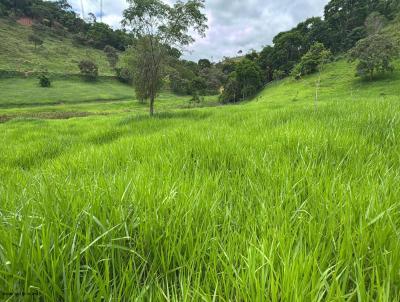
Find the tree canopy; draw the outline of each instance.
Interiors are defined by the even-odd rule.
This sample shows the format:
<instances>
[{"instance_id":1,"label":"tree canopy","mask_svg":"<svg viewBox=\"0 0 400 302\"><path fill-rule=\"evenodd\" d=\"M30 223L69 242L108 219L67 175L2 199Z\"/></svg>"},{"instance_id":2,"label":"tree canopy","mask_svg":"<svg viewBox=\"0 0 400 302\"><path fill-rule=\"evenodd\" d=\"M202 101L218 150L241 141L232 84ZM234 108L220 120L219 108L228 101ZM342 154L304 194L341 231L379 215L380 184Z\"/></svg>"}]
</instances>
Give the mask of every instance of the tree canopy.
<instances>
[{"instance_id":1,"label":"tree canopy","mask_svg":"<svg viewBox=\"0 0 400 302\"><path fill-rule=\"evenodd\" d=\"M170 47L181 49L195 41L191 32L198 33L201 37L205 35L207 18L202 11L204 7L204 0L190 0L185 2L179 1L172 5L167 4L160 0L128 0L129 7L124 12L124 16L123 25L130 29L136 40L135 46L136 54L135 52L136 59L131 61L135 66L134 84L137 94L143 98L150 100L150 115L154 115L154 100L159 90L166 59L169 53Z\"/></svg>"}]
</instances>

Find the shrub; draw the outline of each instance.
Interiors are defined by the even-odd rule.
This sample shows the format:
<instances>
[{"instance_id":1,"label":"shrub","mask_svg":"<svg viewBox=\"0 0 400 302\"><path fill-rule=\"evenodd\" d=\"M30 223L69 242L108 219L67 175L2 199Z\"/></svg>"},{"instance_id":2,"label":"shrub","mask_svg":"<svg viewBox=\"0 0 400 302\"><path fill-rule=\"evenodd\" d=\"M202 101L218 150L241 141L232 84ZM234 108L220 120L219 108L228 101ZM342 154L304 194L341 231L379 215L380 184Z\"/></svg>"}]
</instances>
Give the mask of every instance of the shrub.
<instances>
[{"instance_id":1,"label":"shrub","mask_svg":"<svg viewBox=\"0 0 400 302\"><path fill-rule=\"evenodd\" d=\"M197 92L195 92L192 94L192 98L189 101L190 104L199 104L204 101L204 98L200 96Z\"/></svg>"},{"instance_id":2,"label":"shrub","mask_svg":"<svg viewBox=\"0 0 400 302\"><path fill-rule=\"evenodd\" d=\"M32 34L28 36L28 41L34 44L35 48L36 50L37 46L39 46L43 44L43 41L40 36L39 36L35 34Z\"/></svg>"},{"instance_id":3,"label":"shrub","mask_svg":"<svg viewBox=\"0 0 400 302\"><path fill-rule=\"evenodd\" d=\"M169 76L169 81L170 87L173 92L178 95L185 95L190 94L190 80L185 78L182 76L177 72L172 72Z\"/></svg>"},{"instance_id":4,"label":"shrub","mask_svg":"<svg viewBox=\"0 0 400 302\"><path fill-rule=\"evenodd\" d=\"M250 96L256 94L263 84L263 75L261 70L259 66L254 62L248 59L244 59L237 65L236 70L236 78L239 83L243 99Z\"/></svg>"},{"instance_id":5,"label":"shrub","mask_svg":"<svg viewBox=\"0 0 400 302\"><path fill-rule=\"evenodd\" d=\"M286 74L284 71L280 70L275 70L273 71L273 75L272 77L274 81L280 80L284 78L285 78Z\"/></svg>"},{"instance_id":6,"label":"shrub","mask_svg":"<svg viewBox=\"0 0 400 302\"><path fill-rule=\"evenodd\" d=\"M120 82L128 84L132 84L133 82L133 74L130 70L130 69L124 67L122 68L118 68L116 69L116 73L117 77Z\"/></svg>"},{"instance_id":7,"label":"shrub","mask_svg":"<svg viewBox=\"0 0 400 302\"><path fill-rule=\"evenodd\" d=\"M302 57L300 62L293 68L292 74L296 79L300 79L302 76L306 75L311 74L318 71L321 67L329 61L332 56L331 52L325 48L325 46L321 43L316 43L311 46L310 50Z\"/></svg>"},{"instance_id":8,"label":"shrub","mask_svg":"<svg viewBox=\"0 0 400 302\"><path fill-rule=\"evenodd\" d=\"M39 85L44 88L47 88L51 86L51 81L48 76L47 76L43 74L38 77L39 79Z\"/></svg>"},{"instance_id":9,"label":"shrub","mask_svg":"<svg viewBox=\"0 0 400 302\"><path fill-rule=\"evenodd\" d=\"M223 90L222 94L220 96L219 101L224 104L229 103L236 103L236 102L241 100L241 92L240 85L237 79L237 75L236 72L234 72L230 74L230 75L227 82L224 87Z\"/></svg>"},{"instance_id":10,"label":"shrub","mask_svg":"<svg viewBox=\"0 0 400 302\"><path fill-rule=\"evenodd\" d=\"M117 50L113 47L109 45L106 45L104 49L104 53L105 53L110 66L110 67L115 68L118 62L119 58Z\"/></svg>"},{"instance_id":11,"label":"shrub","mask_svg":"<svg viewBox=\"0 0 400 302\"><path fill-rule=\"evenodd\" d=\"M98 75L98 67L93 61L89 60L81 60L78 65L81 73L87 80L93 81L97 79Z\"/></svg>"},{"instance_id":12,"label":"shrub","mask_svg":"<svg viewBox=\"0 0 400 302\"><path fill-rule=\"evenodd\" d=\"M368 77L372 80L375 73L393 72L394 68L392 62L398 55L398 49L393 41L388 37L384 35L373 35L357 42L356 46L349 52L349 62L358 61L358 64L356 70L356 75L362 77Z\"/></svg>"},{"instance_id":13,"label":"shrub","mask_svg":"<svg viewBox=\"0 0 400 302\"><path fill-rule=\"evenodd\" d=\"M189 93L192 95L198 94L199 95L204 95L207 88L207 84L204 78L200 77L196 77L190 81L189 88Z\"/></svg>"},{"instance_id":14,"label":"shrub","mask_svg":"<svg viewBox=\"0 0 400 302\"><path fill-rule=\"evenodd\" d=\"M86 35L82 33L78 33L73 36L73 42L74 46L83 46L88 44L88 41Z\"/></svg>"}]
</instances>

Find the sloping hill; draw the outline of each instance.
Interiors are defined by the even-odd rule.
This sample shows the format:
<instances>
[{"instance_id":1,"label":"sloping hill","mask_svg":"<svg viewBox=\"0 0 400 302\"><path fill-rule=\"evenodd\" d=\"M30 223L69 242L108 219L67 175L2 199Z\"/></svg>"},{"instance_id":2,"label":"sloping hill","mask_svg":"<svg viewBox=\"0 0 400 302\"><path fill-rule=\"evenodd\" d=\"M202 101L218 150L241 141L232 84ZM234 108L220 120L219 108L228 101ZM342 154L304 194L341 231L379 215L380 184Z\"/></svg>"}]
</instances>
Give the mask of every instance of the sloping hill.
<instances>
[{"instance_id":1,"label":"sloping hill","mask_svg":"<svg viewBox=\"0 0 400 302\"><path fill-rule=\"evenodd\" d=\"M87 47L77 47L73 44L70 36L64 37L60 37L48 31L40 33L44 41L44 45L35 49L34 45L28 41L28 36L34 32L31 27L21 25L9 19L0 19L0 70L24 72L36 72L46 70L52 73L61 74L75 74L79 73L79 69L77 65L80 60L89 58L93 60L98 64L100 75L115 75L109 65L103 52L99 50Z\"/></svg>"}]
</instances>

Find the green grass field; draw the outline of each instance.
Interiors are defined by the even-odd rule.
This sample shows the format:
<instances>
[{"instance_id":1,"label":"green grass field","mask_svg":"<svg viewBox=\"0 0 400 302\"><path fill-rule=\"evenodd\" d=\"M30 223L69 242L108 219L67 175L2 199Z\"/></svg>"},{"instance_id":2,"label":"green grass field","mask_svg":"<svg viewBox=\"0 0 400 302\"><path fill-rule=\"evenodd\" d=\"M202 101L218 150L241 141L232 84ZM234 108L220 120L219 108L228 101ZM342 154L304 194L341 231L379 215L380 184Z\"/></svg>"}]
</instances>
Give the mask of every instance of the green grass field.
<instances>
[{"instance_id":1,"label":"green grass field","mask_svg":"<svg viewBox=\"0 0 400 302\"><path fill-rule=\"evenodd\" d=\"M314 100L316 75L297 82L290 79L270 85L252 101L238 105L187 109L187 99L165 94L156 103L156 118L147 117L147 107L132 100L101 102L85 102L93 97L85 94L89 84L57 85L48 91L38 89L31 95L10 89L0 99L0 115L15 114L13 119L0 124L0 288L2 292L31 293L40 301L400 301L400 115L400 71L373 82L362 82L354 77L354 68L342 60L328 66L323 74L319 100L315 111ZM26 116L33 112L73 111L108 112L65 120ZM99 85L94 98L130 97L131 87ZM64 104L52 104L52 89L59 94ZM40 105L19 107L28 99ZM16 301L18 295L0 298ZM209 99L205 105L211 106L215 100ZM27 81L20 85L34 85Z\"/></svg>"},{"instance_id":2,"label":"green grass field","mask_svg":"<svg viewBox=\"0 0 400 302\"><path fill-rule=\"evenodd\" d=\"M95 82L88 82L82 81L79 77L67 79L53 79L51 88L40 88L37 78L16 78L0 79L0 91L2 91L0 98L0 122L8 121L14 119L32 118L57 119L65 119L75 117L84 117L90 115L106 115L131 112L134 114L144 113L148 111L148 104L141 103L136 100L133 87L119 82L112 79L101 79ZM165 110L172 109L200 107L208 107L218 105L217 96L210 96L205 98L204 102L197 104L190 104L190 96L177 96L168 91L164 91L157 97L157 110L161 112Z\"/></svg>"},{"instance_id":3,"label":"green grass field","mask_svg":"<svg viewBox=\"0 0 400 302\"><path fill-rule=\"evenodd\" d=\"M114 76L114 72L110 67L105 55L103 51L87 47L78 47L74 46L70 37L60 37L51 32L42 34L44 41L44 45L35 49L33 44L28 41L29 34L32 34L32 29L9 20L0 18L0 70L9 71L16 71L26 73L47 71L56 74L79 74L78 63L83 59L89 58L97 63L100 75Z\"/></svg>"}]
</instances>

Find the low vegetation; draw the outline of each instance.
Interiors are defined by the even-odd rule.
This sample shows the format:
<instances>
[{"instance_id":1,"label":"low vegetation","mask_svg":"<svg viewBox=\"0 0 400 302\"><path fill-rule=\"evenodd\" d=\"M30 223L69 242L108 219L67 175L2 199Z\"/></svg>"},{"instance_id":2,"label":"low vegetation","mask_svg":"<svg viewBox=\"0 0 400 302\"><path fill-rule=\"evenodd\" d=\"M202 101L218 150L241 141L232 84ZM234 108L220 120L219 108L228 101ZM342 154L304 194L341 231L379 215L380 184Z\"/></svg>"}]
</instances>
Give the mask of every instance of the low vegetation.
<instances>
[{"instance_id":1,"label":"low vegetation","mask_svg":"<svg viewBox=\"0 0 400 302\"><path fill-rule=\"evenodd\" d=\"M98 77L98 67L95 62L94 62L90 60L81 60L78 65L82 76L87 80L91 81L95 81Z\"/></svg>"}]
</instances>

